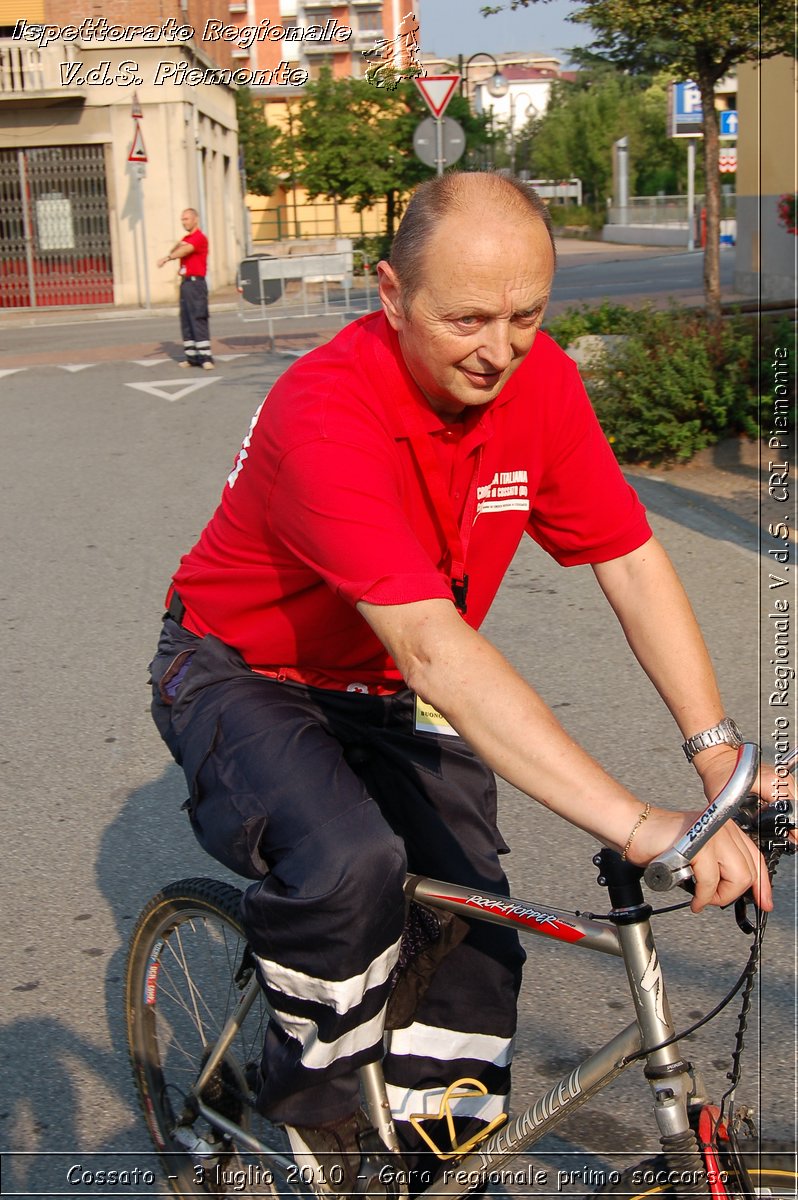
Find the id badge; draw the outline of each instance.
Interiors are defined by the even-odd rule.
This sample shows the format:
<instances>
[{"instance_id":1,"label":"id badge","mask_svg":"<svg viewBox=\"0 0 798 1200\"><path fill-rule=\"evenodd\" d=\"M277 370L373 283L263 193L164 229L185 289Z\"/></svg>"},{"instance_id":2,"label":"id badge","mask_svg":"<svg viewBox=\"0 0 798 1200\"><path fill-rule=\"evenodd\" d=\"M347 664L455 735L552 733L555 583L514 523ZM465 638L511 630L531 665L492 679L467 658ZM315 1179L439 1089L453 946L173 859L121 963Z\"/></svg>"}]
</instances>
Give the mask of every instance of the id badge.
<instances>
[{"instance_id":1,"label":"id badge","mask_svg":"<svg viewBox=\"0 0 798 1200\"><path fill-rule=\"evenodd\" d=\"M414 732L444 736L455 737L460 736L457 732L449 723L443 715L416 695L414 709Z\"/></svg>"}]
</instances>

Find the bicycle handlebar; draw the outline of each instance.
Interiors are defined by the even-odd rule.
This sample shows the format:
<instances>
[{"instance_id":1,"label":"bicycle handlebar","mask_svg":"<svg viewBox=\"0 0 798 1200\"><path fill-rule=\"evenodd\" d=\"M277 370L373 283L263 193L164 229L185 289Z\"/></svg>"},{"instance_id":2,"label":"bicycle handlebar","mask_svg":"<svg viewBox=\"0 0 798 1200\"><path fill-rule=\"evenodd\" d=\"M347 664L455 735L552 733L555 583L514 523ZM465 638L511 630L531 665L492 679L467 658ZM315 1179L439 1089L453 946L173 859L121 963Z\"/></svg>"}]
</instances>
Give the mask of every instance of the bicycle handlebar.
<instances>
[{"instance_id":1,"label":"bicycle handlebar","mask_svg":"<svg viewBox=\"0 0 798 1200\"><path fill-rule=\"evenodd\" d=\"M758 747L752 743L744 743L739 752L735 769L723 789L675 846L650 862L644 872L644 880L648 887L655 891L667 891L693 875L689 863L704 845L720 828L724 823L739 812L749 793L756 777L759 759Z\"/></svg>"}]
</instances>

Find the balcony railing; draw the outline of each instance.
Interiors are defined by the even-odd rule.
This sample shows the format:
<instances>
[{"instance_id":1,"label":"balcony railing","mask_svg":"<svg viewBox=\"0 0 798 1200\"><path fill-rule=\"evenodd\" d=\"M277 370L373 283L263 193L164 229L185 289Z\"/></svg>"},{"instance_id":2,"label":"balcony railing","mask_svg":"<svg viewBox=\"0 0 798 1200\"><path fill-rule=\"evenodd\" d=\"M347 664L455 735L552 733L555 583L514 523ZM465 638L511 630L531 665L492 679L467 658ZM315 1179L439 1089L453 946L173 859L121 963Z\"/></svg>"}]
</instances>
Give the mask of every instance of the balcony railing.
<instances>
[{"instance_id":1,"label":"balcony railing","mask_svg":"<svg viewBox=\"0 0 798 1200\"><path fill-rule=\"evenodd\" d=\"M80 94L83 90L79 87L66 88L61 69L62 65L75 61L72 43L57 43L41 48L9 39L0 39L0 101L18 97L22 98L50 92Z\"/></svg>"}]
</instances>

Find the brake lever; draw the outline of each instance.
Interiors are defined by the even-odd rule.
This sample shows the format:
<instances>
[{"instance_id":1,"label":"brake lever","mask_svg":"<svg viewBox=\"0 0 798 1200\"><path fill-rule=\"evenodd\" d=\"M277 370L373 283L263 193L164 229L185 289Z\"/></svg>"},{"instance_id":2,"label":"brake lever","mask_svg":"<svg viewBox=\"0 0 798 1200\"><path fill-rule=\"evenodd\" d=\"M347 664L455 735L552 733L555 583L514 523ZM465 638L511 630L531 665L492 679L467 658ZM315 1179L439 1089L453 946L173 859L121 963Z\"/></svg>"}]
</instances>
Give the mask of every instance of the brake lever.
<instances>
[{"instance_id":1,"label":"brake lever","mask_svg":"<svg viewBox=\"0 0 798 1200\"><path fill-rule=\"evenodd\" d=\"M734 902L734 912L737 925L740 930L746 935L752 935L755 931L755 926L751 921L748 915L749 903L753 904L753 898L750 892L746 892Z\"/></svg>"}]
</instances>

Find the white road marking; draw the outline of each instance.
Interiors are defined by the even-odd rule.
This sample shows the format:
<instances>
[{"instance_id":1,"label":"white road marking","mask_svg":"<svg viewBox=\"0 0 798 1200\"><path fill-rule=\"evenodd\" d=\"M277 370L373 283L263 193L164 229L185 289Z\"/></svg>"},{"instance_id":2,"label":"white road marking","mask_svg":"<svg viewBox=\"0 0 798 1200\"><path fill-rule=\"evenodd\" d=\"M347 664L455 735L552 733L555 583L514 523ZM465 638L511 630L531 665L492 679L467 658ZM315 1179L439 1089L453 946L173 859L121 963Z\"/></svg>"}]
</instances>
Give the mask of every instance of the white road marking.
<instances>
[{"instance_id":1,"label":"white road marking","mask_svg":"<svg viewBox=\"0 0 798 1200\"><path fill-rule=\"evenodd\" d=\"M172 402L180 399L191 393L203 388L215 382L214 379L201 378L195 381L187 382L172 379L154 381L147 383L125 383L126 386Z\"/></svg>"}]
</instances>

